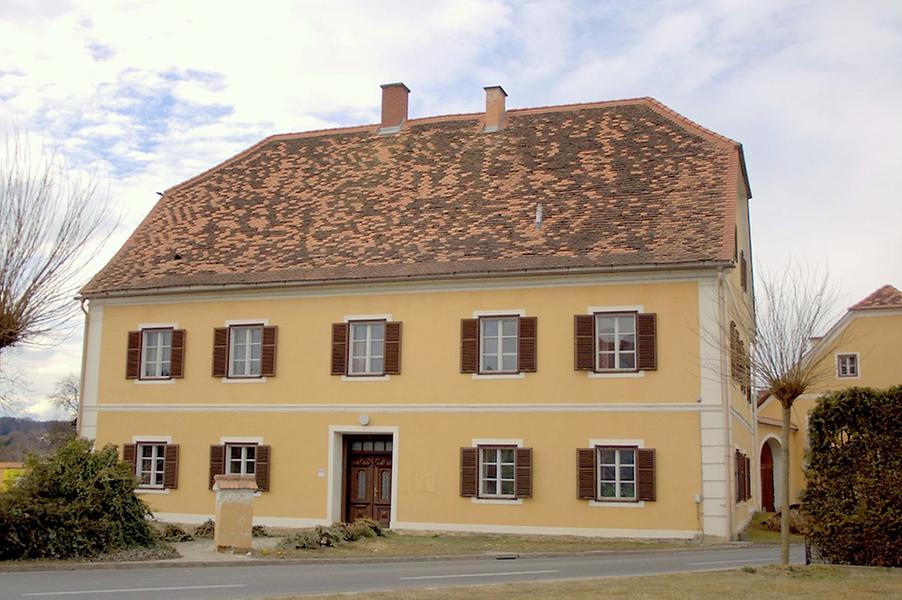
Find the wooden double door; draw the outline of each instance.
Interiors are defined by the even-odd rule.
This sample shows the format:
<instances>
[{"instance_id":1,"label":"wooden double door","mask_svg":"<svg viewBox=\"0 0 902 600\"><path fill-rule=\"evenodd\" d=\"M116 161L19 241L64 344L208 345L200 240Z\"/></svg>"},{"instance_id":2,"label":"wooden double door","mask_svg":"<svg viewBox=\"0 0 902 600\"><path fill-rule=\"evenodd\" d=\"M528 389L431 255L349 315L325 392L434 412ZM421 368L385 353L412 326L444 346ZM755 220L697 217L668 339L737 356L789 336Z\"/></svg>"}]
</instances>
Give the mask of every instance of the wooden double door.
<instances>
[{"instance_id":1,"label":"wooden double door","mask_svg":"<svg viewBox=\"0 0 902 600\"><path fill-rule=\"evenodd\" d=\"M392 493L392 436L366 436L350 435L345 437L345 487L344 518L348 523L361 518L374 519L387 528L390 524Z\"/></svg>"}]
</instances>

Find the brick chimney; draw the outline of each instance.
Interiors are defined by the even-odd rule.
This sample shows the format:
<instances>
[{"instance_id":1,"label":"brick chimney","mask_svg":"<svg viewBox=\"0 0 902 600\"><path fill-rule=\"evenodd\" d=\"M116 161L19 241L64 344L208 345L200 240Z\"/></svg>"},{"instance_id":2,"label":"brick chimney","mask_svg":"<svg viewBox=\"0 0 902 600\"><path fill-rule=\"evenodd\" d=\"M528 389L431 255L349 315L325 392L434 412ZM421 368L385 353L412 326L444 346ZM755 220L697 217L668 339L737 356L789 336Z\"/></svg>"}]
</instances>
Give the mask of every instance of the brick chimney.
<instances>
[{"instance_id":1,"label":"brick chimney","mask_svg":"<svg viewBox=\"0 0 902 600\"><path fill-rule=\"evenodd\" d=\"M505 99L508 95L501 86L490 86L484 88L486 95L486 108L484 132L494 132L504 128L506 117Z\"/></svg>"},{"instance_id":2,"label":"brick chimney","mask_svg":"<svg viewBox=\"0 0 902 600\"><path fill-rule=\"evenodd\" d=\"M408 98L410 91L405 84L399 82L381 85L382 93L381 123L379 133L395 133L399 131L402 125L408 118Z\"/></svg>"}]
</instances>

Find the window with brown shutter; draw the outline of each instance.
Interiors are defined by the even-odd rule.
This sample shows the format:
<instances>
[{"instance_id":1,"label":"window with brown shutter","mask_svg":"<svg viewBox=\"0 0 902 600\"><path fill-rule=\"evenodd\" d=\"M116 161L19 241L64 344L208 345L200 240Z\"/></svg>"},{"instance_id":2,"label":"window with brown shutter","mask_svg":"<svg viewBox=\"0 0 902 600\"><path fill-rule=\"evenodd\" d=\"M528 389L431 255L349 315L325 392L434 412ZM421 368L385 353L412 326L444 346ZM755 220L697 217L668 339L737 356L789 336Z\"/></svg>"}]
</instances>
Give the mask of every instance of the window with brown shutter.
<instances>
[{"instance_id":1,"label":"window with brown shutter","mask_svg":"<svg viewBox=\"0 0 902 600\"><path fill-rule=\"evenodd\" d=\"M260 491L269 491L271 483L271 446L254 443L237 442L233 443L228 442L224 445L215 445L210 447L209 487L211 490L215 481L215 475L224 474L230 474L255 475L257 485Z\"/></svg>"},{"instance_id":2,"label":"window with brown shutter","mask_svg":"<svg viewBox=\"0 0 902 600\"><path fill-rule=\"evenodd\" d=\"M401 374L401 338L402 326L401 322L387 322L385 328L384 367L384 373L396 375Z\"/></svg>"},{"instance_id":3,"label":"window with brown shutter","mask_svg":"<svg viewBox=\"0 0 902 600\"><path fill-rule=\"evenodd\" d=\"M516 494L517 498L532 498L533 469L533 452L532 448L517 448L516 453Z\"/></svg>"},{"instance_id":4,"label":"window with brown shutter","mask_svg":"<svg viewBox=\"0 0 902 600\"><path fill-rule=\"evenodd\" d=\"M735 476L736 498L736 504L751 499L751 461L743 452L736 450L734 455L735 457Z\"/></svg>"},{"instance_id":5,"label":"window with brown shutter","mask_svg":"<svg viewBox=\"0 0 902 600\"><path fill-rule=\"evenodd\" d=\"M478 319L461 319L461 348L460 373L478 373L479 369L479 342L480 328Z\"/></svg>"},{"instance_id":6,"label":"window with brown shutter","mask_svg":"<svg viewBox=\"0 0 902 600\"><path fill-rule=\"evenodd\" d=\"M224 474L225 472L225 445L211 445L210 450L209 475L209 489L212 489L215 481L215 475Z\"/></svg>"},{"instance_id":7,"label":"window with brown shutter","mask_svg":"<svg viewBox=\"0 0 902 600\"><path fill-rule=\"evenodd\" d=\"M637 344L637 366L638 370L657 370L656 331L656 314L652 313L641 313L636 316Z\"/></svg>"},{"instance_id":8,"label":"window with brown shutter","mask_svg":"<svg viewBox=\"0 0 902 600\"><path fill-rule=\"evenodd\" d=\"M597 480L596 471L597 465L596 452L595 448L577 449L577 497L580 499L591 500L595 500L597 495Z\"/></svg>"},{"instance_id":9,"label":"window with brown shutter","mask_svg":"<svg viewBox=\"0 0 902 600\"><path fill-rule=\"evenodd\" d=\"M270 491L270 476L271 454L271 447L267 445L257 445L256 468L256 483L260 491Z\"/></svg>"},{"instance_id":10,"label":"window with brown shutter","mask_svg":"<svg viewBox=\"0 0 902 600\"><path fill-rule=\"evenodd\" d=\"M126 378L131 379L136 379L140 376L141 358L141 331L129 331L127 337L127 355Z\"/></svg>"},{"instance_id":11,"label":"window with brown shutter","mask_svg":"<svg viewBox=\"0 0 902 600\"><path fill-rule=\"evenodd\" d=\"M596 313L592 315L574 315L574 338L575 370L582 370L598 372L633 372L657 369L656 313Z\"/></svg>"},{"instance_id":12,"label":"window with brown shutter","mask_svg":"<svg viewBox=\"0 0 902 600\"><path fill-rule=\"evenodd\" d=\"M182 378L184 374L186 331L182 329L172 330L171 347L171 357L170 378Z\"/></svg>"},{"instance_id":13,"label":"window with brown shutter","mask_svg":"<svg viewBox=\"0 0 902 600\"><path fill-rule=\"evenodd\" d=\"M176 489L178 484L178 464L179 446L159 441L137 441L137 443L124 445L123 460L131 466L132 473L138 481L138 488L159 489Z\"/></svg>"},{"instance_id":14,"label":"window with brown shutter","mask_svg":"<svg viewBox=\"0 0 902 600\"><path fill-rule=\"evenodd\" d=\"M744 292L748 290L748 283L747 262L744 253L744 251L740 251L739 259L740 265L740 271L741 287Z\"/></svg>"},{"instance_id":15,"label":"window with brown shutter","mask_svg":"<svg viewBox=\"0 0 902 600\"><path fill-rule=\"evenodd\" d=\"M537 317L519 317L518 344L518 370L521 372L537 372Z\"/></svg>"},{"instance_id":16,"label":"window with brown shutter","mask_svg":"<svg viewBox=\"0 0 902 600\"><path fill-rule=\"evenodd\" d=\"M260 377L274 377L276 374L276 356L277 326L264 326L262 330L261 359L261 368Z\"/></svg>"},{"instance_id":17,"label":"window with brown shutter","mask_svg":"<svg viewBox=\"0 0 902 600\"><path fill-rule=\"evenodd\" d=\"M333 323L332 330L331 375L345 375L347 370L347 365L348 323Z\"/></svg>"},{"instance_id":18,"label":"window with brown shutter","mask_svg":"<svg viewBox=\"0 0 902 600\"><path fill-rule=\"evenodd\" d=\"M600 446L593 448L577 449L577 498L582 499L593 500L601 502L632 502L656 500L656 481L655 450L646 448L607 446Z\"/></svg>"},{"instance_id":19,"label":"window with brown shutter","mask_svg":"<svg viewBox=\"0 0 902 600\"><path fill-rule=\"evenodd\" d=\"M131 465L132 473L135 474L136 464L136 444L124 444L123 449L123 462L127 463Z\"/></svg>"},{"instance_id":20,"label":"window with brown shutter","mask_svg":"<svg viewBox=\"0 0 902 600\"><path fill-rule=\"evenodd\" d=\"M656 501L656 474L655 453L654 449L643 448L637 450L637 500L642 501Z\"/></svg>"},{"instance_id":21,"label":"window with brown shutter","mask_svg":"<svg viewBox=\"0 0 902 600\"><path fill-rule=\"evenodd\" d=\"M478 463L477 448L468 447L460 448L460 495L464 497L476 497L478 493Z\"/></svg>"}]
</instances>

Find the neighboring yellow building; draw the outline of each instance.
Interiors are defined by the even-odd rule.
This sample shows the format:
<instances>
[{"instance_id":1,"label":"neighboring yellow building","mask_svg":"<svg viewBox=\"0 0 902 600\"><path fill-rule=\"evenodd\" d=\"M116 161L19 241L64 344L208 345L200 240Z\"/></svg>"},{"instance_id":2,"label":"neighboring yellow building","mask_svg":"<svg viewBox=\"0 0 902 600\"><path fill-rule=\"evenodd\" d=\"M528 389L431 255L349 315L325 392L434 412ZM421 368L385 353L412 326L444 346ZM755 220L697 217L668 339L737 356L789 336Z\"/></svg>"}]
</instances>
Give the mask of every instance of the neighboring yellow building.
<instances>
[{"instance_id":1,"label":"neighboring yellow building","mask_svg":"<svg viewBox=\"0 0 902 600\"><path fill-rule=\"evenodd\" d=\"M159 518L199 522L213 515L212 476L224 472L257 474L256 522L281 526L309 526L371 515L394 528L684 538L705 535L729 539L744 527L754 508L749 462L756 440L754 405L730 368L726 336L746 341L753 319L748 216L749 188L740 144L704 129L650 98L508 111L501 87L486 88L486 113L408 119L408 90L403 84L384 85L381 124L274 136L167 192L110 263L81 291L88 302L80 434L122 447Z\"/></svg>"},{"instance_id":2,"label":"neighboring yellow building","mask_svg":"<svg viewBox=\"0 0 902 600\"><path fill-rule=\"evenodd\" d=\"M807 438L808 416L820 397L826 393L852 387L884 388L902 384L902 292L890 285L885 285L848 309L845 315L821 338L816 340L809 356L820 363L822 373L817 384L807 393L798 398L792 408L790 443L790 502L796 503L805 484L803 471L804 455L808 445ZM762 399L758 408L758 446L760 470L761 506L766 510L780 509L781 501L779 485L782 468L780 461L782 410L779 401L769 396Z\"/></svg>"}]
</instances>

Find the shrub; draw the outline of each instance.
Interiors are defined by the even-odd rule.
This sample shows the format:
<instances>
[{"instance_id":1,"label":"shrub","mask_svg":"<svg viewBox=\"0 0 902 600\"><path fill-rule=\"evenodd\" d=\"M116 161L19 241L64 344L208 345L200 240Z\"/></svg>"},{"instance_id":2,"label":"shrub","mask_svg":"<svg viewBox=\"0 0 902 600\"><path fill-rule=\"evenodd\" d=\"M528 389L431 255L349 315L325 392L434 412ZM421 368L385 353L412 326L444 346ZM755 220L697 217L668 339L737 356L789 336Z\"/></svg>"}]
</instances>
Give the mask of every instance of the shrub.
<instances>
[{"instance_id":1,"label":"shrub","mask_svg":"<svg viewBox=\"0 0 902 600\"><path fill-rule=\"evenodd\" d=\"M852 388L823 396L809 417L810 452L806 471L807 489L804 493L802 507L810 540L823 558L833 563L878 566L902 566L902 470L902 453L899 448L899 441L902 437L902 385L883 391L866 388Z\"/></svg>"},{"instance_id":2,"label":"shrub","mask_svg":"<svg viewBox=\"0 0 902 600\"><path fill-rule=\"evenodd\" d=\"M383 536L385 532L376 521L369 519L360 519L350 524L339 523L328 527L318 526L313 530L301 531L288 536L279 542L277 549L284 550L318 549L332 547L364 538L371 538Z\"/></svg>"},{"instance_id":3,"label":"shrub","mask_svg":"<svg viewBox=\"0 0 902 600\"><path fill-rule=\"evenodd\" d=\"M0 559L89 557L137 546L152 546L156 540L149 520L150 510L133 492L136 482L129 467L119 461L117 449L111 445L95 452L90 441L76 438L50 456L39 458L29 457L26 467L29 472L20 478L12 489L0 496Z\"/></svg>"},{"instance_id":4,"label":"shrub","mask_svg":"<svg viewBox=\"0 0 902 600\"><path fill-rule=\"evenodd\" d=\"M265 526L259 525L253 525L252 528L252 537L271 537L271 533Z\"/></svg>"},{"instance_id":5,"label":"shrub","mask_svg":"<svg viewBox=\"0 0 902 600\"><path fill-rule=\"evenodd\" d=\"M167 523L162 528L159 534L161 540L168 542L184 542L191 541L194 539L192 535L187 532L181 527L175 524Z\"/></svg>"},{"instance_id":6,"label":"shrub","mask_svg":"<svg viewBox=\"0 0 902 600\"><path fill-rule=\"evenodd\" d=\"M195 539L213 539L215 530L215 523L212 519L208 519L207 521L195 527L192 534Z\"/></svg>"}]
</instances>

